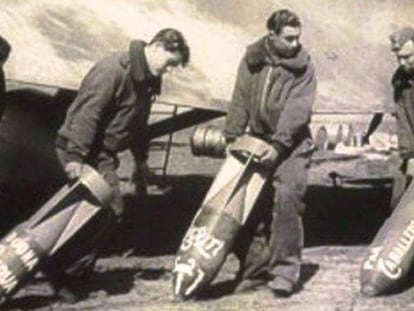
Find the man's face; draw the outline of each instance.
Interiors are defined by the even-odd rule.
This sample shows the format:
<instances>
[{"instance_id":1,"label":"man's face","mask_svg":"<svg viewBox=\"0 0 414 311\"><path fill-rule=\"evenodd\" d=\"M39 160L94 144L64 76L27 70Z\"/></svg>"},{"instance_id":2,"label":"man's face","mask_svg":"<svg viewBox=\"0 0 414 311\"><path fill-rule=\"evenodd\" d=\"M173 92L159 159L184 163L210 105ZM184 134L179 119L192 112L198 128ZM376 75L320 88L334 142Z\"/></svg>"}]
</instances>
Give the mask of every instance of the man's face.
<instances>
[{"instance_id":1,"label":"man's face","mask_svg":"<svg viewBox=\"0 0 414 311\"><path fill-rule=\"evenodd\" d=\"M399 65L407 72L411 74L414 74L414 44L413 40L410 40L403 44L401 48L395 52Z\"/></svg>"},{"instance_id":2,"label":"man's face","mask_svg":"<svg viewBox=\"0 0 414 311\"><path fill-rule=\"evenodd\" d=\"M182 63L181 55L177 52L173 52L165 50L163 46L160 44L156 45L151 56L151 60L149 63L149 68L151 72L154 76L160 76L174 68L178 67Z\"/></svg>"},{"instance_id":3,"label":"man's face","mask_svg":"<svg viewBox=\"0 0 414 311\"><path fill-rule=\"evenodd\" d=\"M277 34L270 30L269 37L271 43L275 49L281 56L286 57L292 57L299 50L300 46L300 41L299 41L301 33L301 27L284 26L279 34Z\"/></svg>"}]
</instances>

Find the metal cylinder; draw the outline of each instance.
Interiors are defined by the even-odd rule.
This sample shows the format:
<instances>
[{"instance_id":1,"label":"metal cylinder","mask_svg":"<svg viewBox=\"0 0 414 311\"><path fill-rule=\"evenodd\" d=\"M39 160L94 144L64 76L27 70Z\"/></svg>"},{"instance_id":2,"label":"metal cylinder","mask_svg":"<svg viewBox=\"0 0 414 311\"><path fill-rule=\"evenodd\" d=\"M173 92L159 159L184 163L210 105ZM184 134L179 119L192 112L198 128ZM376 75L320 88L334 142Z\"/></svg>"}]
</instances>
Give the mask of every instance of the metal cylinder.
<instances>
[{"instance_id":1,"label":"metal cylinder","mask_svg":"<svg viewBox=\"0 0 414 311\"><path fill-rule=\"evenodd\" d=\"M325 126L323 126L323 125L319 127L317 131L314 139L316 148L319 150L327 150L328 146L328 132Z\"/></svg>"},{"instance_id":2,"label":"metal cylinder","mask_svg":"<svg viewBox=\"0 0 414 311\"><path fill-rule=\"evenodd\" d=\"M190 140L190 144L193 155L198 156L208 156L218 158L225 158L226 141L223 133L221 129L216 128L212 126L208 126L206 127L196 127L191 136Z\"/></svg>"}]
</instances>

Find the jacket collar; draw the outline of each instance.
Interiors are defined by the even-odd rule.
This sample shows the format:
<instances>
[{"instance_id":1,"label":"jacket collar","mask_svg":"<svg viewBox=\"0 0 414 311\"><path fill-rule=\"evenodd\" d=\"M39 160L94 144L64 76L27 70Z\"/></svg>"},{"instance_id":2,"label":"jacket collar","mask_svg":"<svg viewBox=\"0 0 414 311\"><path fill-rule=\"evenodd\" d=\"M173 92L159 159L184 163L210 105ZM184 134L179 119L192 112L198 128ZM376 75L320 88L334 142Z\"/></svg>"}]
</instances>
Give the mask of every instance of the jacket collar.
<instances>
[{"instance_id":1,"label":"jacket collar","mask_svg":"<svg viewBox=\"0 0 414 311\"><path fill-rule=\"evenodd\" d=\"M133 81L141 83L145 82L153 86L153 88L156 94L160 94L161 88L161 77L156 77L152 75L149 69L147 61L145 55L144 48L147 44L143 41L139 40L131 41L129 48L129 55L131 70L131 74Z\"/></svg>"},{"instance_id":2,"label":"jacket collar","mask_svg":"<svg viewBox=\"0 0 414 311\"><path fill-rule=\"evenodd\" d=\"M256 67L260 67L269 64L275 66L281 66L293 72L303 72L306 68L309 62L310 57L306 50L302 46L295 56L288 58L282 57L277 54L271 50L268 44L267 36L260 39L256 42L247 47L247 62L249 66Z\"/></svg>"},{"instance_id":3,"label":"jacket collar","mask_svg":"<svg viewBox=\"0 0 414 311\"><path fill-rule=\"evenodd\" d=\"M408 73L401 67L399 67L394 74L392 78L392 84L395 88L406 87L414 84L414 77Z\"/></svg>"}]
</instances>

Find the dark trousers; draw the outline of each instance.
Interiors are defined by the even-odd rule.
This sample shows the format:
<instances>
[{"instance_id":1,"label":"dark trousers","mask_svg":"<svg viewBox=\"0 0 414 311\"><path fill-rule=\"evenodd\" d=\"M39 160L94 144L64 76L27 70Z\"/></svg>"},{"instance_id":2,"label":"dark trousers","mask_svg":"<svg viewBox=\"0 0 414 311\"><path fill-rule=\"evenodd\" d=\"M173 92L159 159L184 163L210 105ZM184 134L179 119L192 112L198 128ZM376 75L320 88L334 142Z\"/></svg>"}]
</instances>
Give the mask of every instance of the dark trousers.
<instances>
[{"instance_id":1,"label":"dark trousers","mask_svg":"<svg viewBox=\"0 0 414 311\"><path fill-rule=\"evenodd\" d=\"M407 188L412 181L413 177L407 174L407 164L408 160L401 160L401 164L398 169L395 170L392 190L391 200L390 204L391 210L394 210L398 204L401 198L405 192Z\"/></svg>"},{"instance_id":2,"label":"dark trousers","mask_svg":"<svg viewBox=\"0 0 414 311\"><path fill-rule=\"evenodd\" d=\"M114 198L110 208L102 208L78 233L51 258L45 264L43 269L55 286L59 287L66 284L67 279L80 278L86 277L93 271L94 265L100 252L110 237L116 227L117 219L123 212L123 207L121 195L119 187L119 180L116 171L117 165L116 160L104 154L100 154L93 163L88 163L92 166L99 172L112 187L114 194ZM57 156L63 170L68 162L65 150L57 148Z\"/></svg>"},{"instance_id":3,"label":"dark trousers","mask_svg":"<svg viewBox=\"0 0 414 311\"><path fill-rule=\"evenodd\" d=\"M304 233L302 221L302 216L305 210L304 198L307 186L307 176L310 164L311 153L311 141L305 141L277 168L272 180L268 181L254 209L235 244L234 251L240 262L239 279L250 279L266 277L270 276L272 278L280 276L295 283L299 280L300 273L301 257L304 241Z\"/></svg>"},{"instance_id":4,"label":"dark trousers","mask_svg":"<svg viewBox=\"0 0 414 311\"><path fill-rule=\"evenodd\" d=\"M3 69L0 66L0 120L1 120L5 107L6 103L5 102L5 94L6 88L5 77Z\"/></svg>"}]
</instances>

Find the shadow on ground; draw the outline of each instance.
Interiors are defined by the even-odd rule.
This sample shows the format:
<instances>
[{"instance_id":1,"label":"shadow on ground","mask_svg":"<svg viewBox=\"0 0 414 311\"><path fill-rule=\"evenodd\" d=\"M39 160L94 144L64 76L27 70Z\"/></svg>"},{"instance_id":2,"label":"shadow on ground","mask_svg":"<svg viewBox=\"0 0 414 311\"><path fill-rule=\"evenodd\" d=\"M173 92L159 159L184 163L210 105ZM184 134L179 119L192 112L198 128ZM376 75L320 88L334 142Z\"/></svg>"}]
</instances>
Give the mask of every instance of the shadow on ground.
<instances>
[{"instance_id":1,"label":"shadow on ground","mask_svg":"<svg viewBox=\"0 0 414 311\"><path fill-rule=\"evenodd\" d=\"M156 256L175 253L183 237L202 201L212 181L211 177L196 175L185 175L181 176L169 176L162 181L172 188L164 194L151 195L143 202L137 203L134 197L125 195L125 204L127 208L124 219L112 240L106 254L120 254L130 251L137 255ZM386 187L356 189L348 188L311 186L306 197L307 209L304 217L305 235L305 246L332 245L350 245L369 244L390 212L389 205L391 190ZM1 223L2 236L15 225L29 217L35 209L28 202L39 202L38 195L28 193L24 196L17 196L4 198L5 193L1 194L6 206L0 209L2 218L10 220Z\"/></svg>"},{"instance_id":2,"label":"shadow on ground","mask_svg":"<svg viewBox=\"0 0 414 311\"><path fill-rule=\"evenodd\" d=\"M51 305L53 303L56 301L49 296L35 295L29 295L31 296L27 296L18 298L14 298L3 305L2 306L3 310L5 311L10 310L14 311L15 310L31 310Z\"/></svg>"},{"instance_id":3,"label":"shadow on ground","mask_svg":"<svg viewBox=\"0 0 414 311\"><path fill-rule=\"evenodd\" d=\"M115 237L116 241L110 252L121 252L133 249L135 254L149 256L171 254L175 253L185 233L201 203L212 181L212 178L198 175L187 175L183 176L169 176L163 181L172 187L165 195L149 196L147 202L137 207L133 197L125 197L126 205L129 207L123 224ZM306 246L331 245L350 245L369 244L389 214L389 205L391 190L387 187L356 189L358 188L323 187L311 186L306 197L307 208L304 218Z\"/></svg>"},{"instance_id":4,"label":"shadow on ground","mask_svg":"<svg viewBox=\"0 0 414 311\"><path fill-rule=\"evenodd\" d=\"M237 280L233 279L232 280L228 280L214 283L211 285L205 288L199 293L197 295L197 300L215 300L220 298L226 296L233 294L236 287L239 284ZM301 267L301 274L299 282L300 286L297 290L299 292L305 287L307 282L316 274L319 269L319 265L312 263L304 263ZM265 281L262 286L252 289L254 290L258 290L263 287L267 287Z\"/></svg>"},{"instance_id":5,"label":"shadow on ground","mask_svg":"<svg viewBox=\"0 0 414 311\"><path fill-rule=\"evenodd\" d=\"M118 234L114 237L115 241L109 245L114 245L111 251L122 252L133 249L135 254L147 256L156 256L175 253L183 237L203 199L204 195L207 191L212 179L208 177L199 175L187 175L185 176L170 176L163 182L170 187L170 191L164 194L158 195L150 195L145 202L136 202L134 196L125 196L125 202L126 210L124 220L119 229Z\"/></svg>"},{"instance_id":6,"label":"shadow on ground","mask_svg":"<svg viewBox=\"0 0 414 311\"><path fill-rule=\"evenodd\" d=\"M166 276L170 272L163 268L149 268L145 269L132 267L130 268L115 269L112 268L107 271L95 271L79 288L80 292L74 289L83 300L97 296L111 296L124 295L130 293L133 288L136 280L144 280L149 281L154 280L158 280ZM44 289L47 281L44 277L36 277L30 282L28 294L14 298L3 305L1 310L31 310L52 305L58 301L51 289ZM30 293L30 288L38 288L37 293Z\"/></svg>"},{"instance_id":7,"label":"shadow on ground","mask_svg":"<svg viewBox=\"0 0 414 311\"><path fill-rule=\"evenodd\" d=\"M304 220L306 246L329 245L348 245L369 244L372 240L383 223L390 213L390 205L391 189L388 187L366 188L347 188L333 187L311 186L308 191L306 200L307 204L307 208Z\"/></svg>"}]
</instances>

